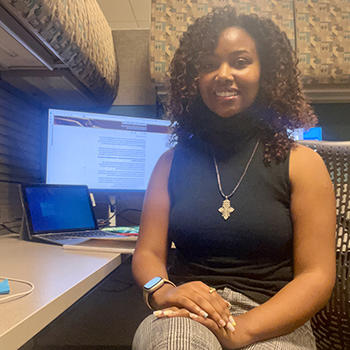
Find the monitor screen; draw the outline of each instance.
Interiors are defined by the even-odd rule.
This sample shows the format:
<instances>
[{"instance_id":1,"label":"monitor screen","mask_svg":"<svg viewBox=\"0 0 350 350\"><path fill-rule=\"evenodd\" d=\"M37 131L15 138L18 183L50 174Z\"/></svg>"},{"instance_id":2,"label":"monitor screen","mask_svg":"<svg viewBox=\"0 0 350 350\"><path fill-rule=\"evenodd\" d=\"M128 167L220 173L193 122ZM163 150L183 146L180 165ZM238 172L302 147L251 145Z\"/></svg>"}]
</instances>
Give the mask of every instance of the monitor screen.
<instances>
[{"instance_id":1,"label":"monitor screen","mask_svg":"<svg viewBox=\"0 0 350 350\"><path fill-rule=\"evenodd\" d=\"M137 191L146 189L152 171L161 154L170 148L169 141L169 130L170 122L166 120L105 114L50 109L48 115L47 163L46 168L46 184L55 184L87 185L91 190L122 190Z\"/></svg>"},{"instance_id":2,"label":"monitor screen","mask_svg":"<svg viewBox=\"0 0 350 350\"><path fill-rule=\"evenodd\" d=\"M303 128L295 129L292 133L291 131L291 136L295 141L302 140L317 140L321 141L322 139L322 127L313 127L305 131Z\"/></svg>"}]
</instances>

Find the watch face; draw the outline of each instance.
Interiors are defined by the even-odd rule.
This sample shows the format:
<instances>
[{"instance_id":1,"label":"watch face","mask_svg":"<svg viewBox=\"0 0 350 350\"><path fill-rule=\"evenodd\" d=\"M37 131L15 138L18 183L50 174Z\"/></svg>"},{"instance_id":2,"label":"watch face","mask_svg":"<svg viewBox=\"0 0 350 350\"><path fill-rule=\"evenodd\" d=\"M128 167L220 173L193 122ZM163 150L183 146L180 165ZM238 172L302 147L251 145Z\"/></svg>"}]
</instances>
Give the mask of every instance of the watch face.
<instances>
[{"instance_id":1,"label":"watch face","mask_svg":"<svg viewBox=\"0 0 350 350\"><path fill-rule=\"evenodd\" d=\"M154 278L145 284L144 287L145 290L149 290L160 282L163 279L160 277L156 277Z\"/></svg>"}]
</instances>

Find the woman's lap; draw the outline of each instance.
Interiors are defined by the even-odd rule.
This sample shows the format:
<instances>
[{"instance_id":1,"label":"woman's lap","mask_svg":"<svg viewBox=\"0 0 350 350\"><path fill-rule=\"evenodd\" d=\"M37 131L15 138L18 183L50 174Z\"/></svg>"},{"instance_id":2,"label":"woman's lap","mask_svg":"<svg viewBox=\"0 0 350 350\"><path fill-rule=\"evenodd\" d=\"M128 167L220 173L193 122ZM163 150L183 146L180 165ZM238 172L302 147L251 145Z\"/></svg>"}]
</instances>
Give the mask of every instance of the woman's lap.
<instances>
[{"instance_id":1,"label":"woman's lap","mask_svg":"<svg viewBox=\"0 0 350 350\"><path fill-rule=\"evenodd\" d=\"M133 350L223 350L214 334L204 326L189 318L178 317L158 319L154 316L150 314L140 325L135 335L133 343ZM316 348L313 334L309 322L289 334L272 339L247 346L241 349L248 350L315 350ZM232 304L231 312L233 316L244 313L259 305L242 294L241 294L226 288L223 290L218 290L219 294Z\"/></svg>"},{"instance_id":2,"label":"woman's lap","mask_svg":"<svg viewBox=\"0 0 350 350\"><path fill-rule=\"evenodd\" d=\"M222 350L220 344L214 334L209 329L197 322L189 318L178 317L158 319L154 316L150 315L139 326L135 335L132 350L210 350Z\"/></svg>"}]
</instances>

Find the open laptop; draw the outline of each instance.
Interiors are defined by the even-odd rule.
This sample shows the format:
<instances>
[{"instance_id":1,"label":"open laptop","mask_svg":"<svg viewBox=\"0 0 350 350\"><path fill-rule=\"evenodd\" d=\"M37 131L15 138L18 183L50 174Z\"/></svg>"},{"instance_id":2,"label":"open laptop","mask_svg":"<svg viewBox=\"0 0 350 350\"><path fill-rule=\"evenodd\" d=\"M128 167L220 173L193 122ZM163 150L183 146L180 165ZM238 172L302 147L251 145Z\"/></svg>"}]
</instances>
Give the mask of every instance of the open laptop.
<instances>
[{"instance_id":1,"label":"open laptop","mask_svg":"<svg viewBox=\"0 0 350 350\"><path fill-rule=\"evenodd\" d=\"M79 185L59 185L37 184L22 184L20 192L24 215L22 230L22 238L27 240L38 241L62 245L74 245L84 242L93 238L102 239L111 239L116 238L116 234L99 230L97 224L87 186Z\"/></svg>"}]
</instances>

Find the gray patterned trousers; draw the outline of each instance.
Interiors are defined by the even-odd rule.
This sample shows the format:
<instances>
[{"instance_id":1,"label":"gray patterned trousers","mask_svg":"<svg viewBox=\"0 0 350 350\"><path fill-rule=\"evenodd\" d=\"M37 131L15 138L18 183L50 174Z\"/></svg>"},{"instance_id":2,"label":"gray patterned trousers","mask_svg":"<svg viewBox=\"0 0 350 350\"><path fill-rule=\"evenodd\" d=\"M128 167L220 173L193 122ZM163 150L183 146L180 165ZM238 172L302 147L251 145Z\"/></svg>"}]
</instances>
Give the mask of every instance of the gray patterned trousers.
<instances>
[{"instance_id":1,"label":"gray patterned trousers","mask_svg":"<svg viewBox=\"0 0 350 350\"><path fill-rule=\"evenodd\" d=\"M150 315L141 323L136 332L134 337L132 349L135 350L222 350L221 346L214 334L207 328L199 323L189 318L179 317L158 319L154 316ZM249 345L243 348L245 350L316 350L315 340L309 321L296 330L286 335ZM231 315L239 315L259 305L247 297L241 294L226 288L217 292L226 300L232 304Z\"/></svg>"}]
</instances>

